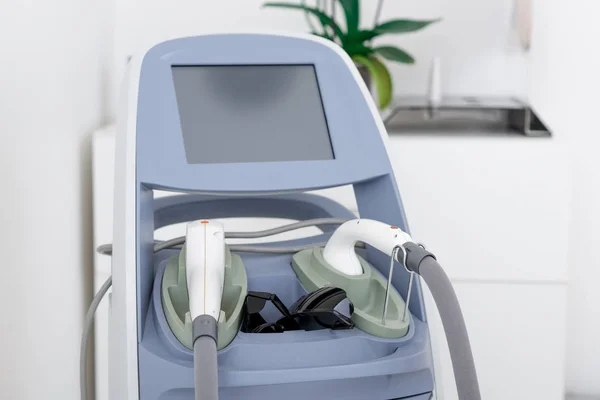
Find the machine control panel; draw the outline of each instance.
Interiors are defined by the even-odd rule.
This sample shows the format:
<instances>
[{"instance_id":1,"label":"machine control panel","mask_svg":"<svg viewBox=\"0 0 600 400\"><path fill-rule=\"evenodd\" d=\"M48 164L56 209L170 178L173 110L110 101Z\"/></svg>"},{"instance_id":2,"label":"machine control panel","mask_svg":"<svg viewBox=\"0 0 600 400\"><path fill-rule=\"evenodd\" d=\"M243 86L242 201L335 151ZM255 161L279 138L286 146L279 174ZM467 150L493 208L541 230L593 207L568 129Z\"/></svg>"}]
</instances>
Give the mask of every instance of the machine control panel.
<instances>
[{"instance_id":1,"label":"machine control panel","mask_svg":"<svg viewBox=\"0 0 600 400\"><path fill-rule=\"evenodd\" d=\"M324 160L334 159L334 155L314 65L243 65L231 66L214 65L210 66L172 66L172 72L187 162L193 164L254 162Z\"/></svg>"},{"instance_id":2,"label":"machine control panel","mask_svg":"<svg viewBox=\"0 0 600 400\"><path fill-rule=\"evenodd\" d=\"M370 180L388 174L390 167L383 140L376 139L386 135L381 118L351 59L336 45L326 40L259 34L245 35L229 34L186 38L162 43L149 50L141 62L135 129L137 148L136 170L139 183L150 189L199 192L209 194L279 193L319 189Z\"/></svg>"}]
</instances>

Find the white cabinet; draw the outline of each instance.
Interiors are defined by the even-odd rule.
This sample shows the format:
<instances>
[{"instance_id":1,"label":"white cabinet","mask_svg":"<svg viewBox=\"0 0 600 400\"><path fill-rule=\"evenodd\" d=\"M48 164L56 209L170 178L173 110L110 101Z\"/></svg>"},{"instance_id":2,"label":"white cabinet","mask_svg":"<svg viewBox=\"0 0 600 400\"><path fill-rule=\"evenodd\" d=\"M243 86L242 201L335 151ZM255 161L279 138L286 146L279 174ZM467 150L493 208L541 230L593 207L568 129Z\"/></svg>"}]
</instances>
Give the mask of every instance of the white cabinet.
<instances>
[{"instance_id":1,"label":"white cabinet","mask_svg":"<svg viewBox=\"0 0 600 400\"><path fill-rule=\"evenodd\" d=\"M564 347L566 332L564 322L566 318L567 290L566 285L558 284L500 283L487 282L475 283L453 282L466 321L476 365L483 399L488 400L525 399L563 400L564 396ZM450 358L440 321L430 296L426 296L428 315L436 364L436 377L443 390L436 398L447 400L457 398Z\"/></svg>"},{"instance_id":2,"label":"white cabinet","mask_svg":"<svg viewBox=\"0 0 600 400\"><path fill-rule=\"evenodd\" d=\"M459 295L471 338L484 400L535 399L556 400L563 399L566 304L569 183L567 156L555 140L514 137L444 137L392 135L389 145L395 172L413 236L434 252L451 277ZM94 241L96 246L111 241L114 149L114 130L109 128L94 135ZM430 297L426 295L438 384L438 399L451 400L456 399L452 370L441 325ZM96 380L97 400L107 400L106 303L99 308L96 326ZM356 205L351 188L345 187L322 192L356 212ZM96 291L110 271L110 258L95 255ZM182 234L180 227L160 230L159 237L164 238ZM238 221L235 229L247 229Z\"/></svg>"},{"instance_id":3,"label":"white cabinet","mask_svg":"<svg viewBox=\"0 0 600 400\"><path fill-rule=\"evenodd\" d=\"M390 147L396 176L413 236L429 245L444 262L445 267L453 279L464 280L525 281L532 282L545 281L563 283L567 280L568 229L570 190L568 154L556 140L544 138L504 137L444 137L391 135Z\"/></svg>"},{"instance_id":4,"label":"white cabinet","mask_svg":"<svg viewBox=\"0 0 600 400\"><path fill-rule=\"evenodd\" d=\"M568 154L559 141L545 138L460 136L392 135L389 144L395 173L413 237L425 243L436 255L451 278L459 296L470 335L484 399L563 399L568 269L567 258L570 197L571 193ZM441 324L430 297L426 295L440 391L438 398L452 400L457 399L449 356Z\"/></svg>"}]
</instances>

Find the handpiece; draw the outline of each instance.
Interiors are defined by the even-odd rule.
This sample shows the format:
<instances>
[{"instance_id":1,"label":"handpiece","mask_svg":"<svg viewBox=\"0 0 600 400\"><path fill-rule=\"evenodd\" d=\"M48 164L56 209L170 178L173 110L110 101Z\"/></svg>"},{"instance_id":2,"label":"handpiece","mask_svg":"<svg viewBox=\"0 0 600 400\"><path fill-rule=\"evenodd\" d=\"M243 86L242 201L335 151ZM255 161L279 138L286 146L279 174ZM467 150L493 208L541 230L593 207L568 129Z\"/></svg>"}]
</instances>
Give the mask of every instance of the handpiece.
<instances>
[{"instance_id":1,"label":"handpiece","mask_svg":"<svg viewBox=\"0 0 600 400\"><path fill-rule=\"evenodd\" d=\"M196 400L218 400L217 336L219 316L223 291L225 266L225 249L224 228L222 224L215 221L202 220L191 222L187 226L185 252L186 250L186 273L192 326L194 357L194 367Z\"/></svg>"},{"instance_id":2,"label":"handpiece","mask_svg":"<svg viewBox=\"0 0 600 400\"><path fill-rule=\"evenodd\" d=\"M192 320L202 315L209 315L218 321L223 290L225 265L225 245L223 224L215 221L202 220L192 222L187 225L186 240L186 274L190 306L190 312Z\"/></svg>"},{"instance_id":3,"label":"handpiece","mask_svg":"<svg viewBox=\"0 0 600 400\"><path fill-rule=\"evenodd\" d=\"M338 227L327 243L323 251L323 256L325 260L331 266L344 274L353 276L360 275L364 272L355 250L355 242L362 241L376 248L391 257L395 247L400 246L413 241L410 235L404 232L396 226L392 226L378 221L367 219L355 219L347 222Z\"/></svg>"}]
</instances>

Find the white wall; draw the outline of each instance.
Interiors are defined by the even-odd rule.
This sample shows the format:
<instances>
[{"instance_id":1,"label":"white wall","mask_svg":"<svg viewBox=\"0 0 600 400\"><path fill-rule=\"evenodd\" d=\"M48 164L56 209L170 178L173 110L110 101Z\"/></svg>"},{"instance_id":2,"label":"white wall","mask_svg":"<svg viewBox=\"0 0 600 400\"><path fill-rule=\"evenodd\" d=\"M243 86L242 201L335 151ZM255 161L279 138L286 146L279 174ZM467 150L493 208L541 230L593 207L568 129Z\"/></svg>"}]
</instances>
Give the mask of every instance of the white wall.
<instances>
[{"instance_id":1,"label":"white wall","mask_svg":"<svg viewBox=\"0 0 600 400\"><path fill-rule=\"evenodd\" d=\"M600 90L600 58L597 52L597 46L591 38L600 38L600 27L593 15L600 14L600 3L580 0L573 3L574 10L570 15L572 22L570 32L566 33L570 50L567 64L571 67L567 79L570 90L562 96L562 102L568 110L568 130L571 140L571 148L574 186L570 248L572 284L570 290L569 331L567 361L568 372L567 379L568 388L571 392L590 394L600 398L600 292L598 288L600 281L600 256L598 249L600 226L600 160L598 152L600 148L600 130L598 126L598 94Z\"/></svg>"},{"instance_id":2,"label":"white wall","mask_svg":"<svg viewBox=\"0 0 600 400\"><path fill-rule=\"evenodd\" d=\"M100 26L106 23L101 1L56 0L52 1L36 1L2 2L0 6L0 150L0 251L4 263L0 271L0 399L51 399L74 400L79 398L78 375L79 344L85 304L90 295L91 257L89 134L101 121L101 51L105 43L100 36Z\"/></svg>"},{"instance_id":3,"label":"white wall","mask_svg":"<svg viewBox=\"0 0 600 400\"><path fill-rule=\"evenodd\" d=\"M384 3L383 19L410 17L424 19L443 17L443 21L415 34L391 37L380 40L380 44L395 44L412 53L418 61L414 66L393 65L391 69L395 79L395 90L397 94L424 94L430 61L433 56L441 55L444 92L451 94L497 95L526 95L527 57L516 44L512 21L513 0L453 0L397 1L389 0ZM210 32L230 32L263 29L307 31L307 26L303 15L300 11L261 9L262 0L241 0L215 1L181 0L177 2L161 0L120 0L116 2L112 92L120 79L127 56L146 46L172 37L192 35ZM368 28L374 17L376 0L362 1L363 25Z\"/></svg>"},{"instance_id":4,"label":"white wall","mask_svg":"<svg viewBox=\"0 0 600 400\"><path fill-rule=\"evenodd\" d=\"M600 3L596 1L577 0L573 1L548 1L538 0L535 7L534 36L531 58L531 82L530 91L532 101L556 135L570 151L573 193L570 210L571 215L569 248L569 301L567 333L567 391L571 393L592 395L596 398L600 397L600 291L598 287L600 280L600 255L597 249L600 227L600 162L598 156L600 145L600 130L597 123L598 103L597 94L600 89L600 58L597 53L596 39L600 37L600 27L595 17L600 11Z\"/></svg>"}]
</instances>

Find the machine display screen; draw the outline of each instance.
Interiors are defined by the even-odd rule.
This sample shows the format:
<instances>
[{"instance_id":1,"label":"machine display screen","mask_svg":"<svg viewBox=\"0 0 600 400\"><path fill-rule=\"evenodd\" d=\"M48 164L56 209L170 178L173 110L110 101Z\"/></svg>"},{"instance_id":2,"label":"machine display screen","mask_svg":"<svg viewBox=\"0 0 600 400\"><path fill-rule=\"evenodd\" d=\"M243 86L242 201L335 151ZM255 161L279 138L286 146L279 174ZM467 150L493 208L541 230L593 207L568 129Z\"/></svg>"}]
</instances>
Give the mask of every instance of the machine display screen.
<instances>
[{"instance_id":1,"label":"machine display screen","mask_svg":"<svg viewBox=\"0 0 600 400\"><path fill-rule=\"evenodd\" d=\"M171 66L187 162L191 164L318 160L333 160L334 155L314 65L227 65L223 66Z\"/></svg>"}]
</instances>

